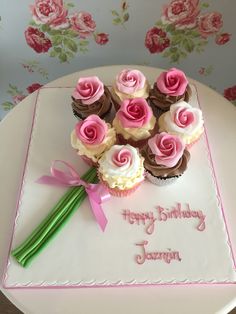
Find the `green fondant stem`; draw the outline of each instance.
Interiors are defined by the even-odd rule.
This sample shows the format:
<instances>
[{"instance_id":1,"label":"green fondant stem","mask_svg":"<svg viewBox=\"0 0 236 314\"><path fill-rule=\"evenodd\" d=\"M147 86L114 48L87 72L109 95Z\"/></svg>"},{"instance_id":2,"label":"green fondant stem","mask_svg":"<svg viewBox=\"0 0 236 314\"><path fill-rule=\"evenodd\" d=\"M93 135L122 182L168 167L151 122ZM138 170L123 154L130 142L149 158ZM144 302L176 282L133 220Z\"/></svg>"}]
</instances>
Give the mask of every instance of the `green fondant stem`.
<instances>
[{"instance_id":1,"label":"green fondant stem","mask_svg":"<svg viewBox=\"0 0 236 314\"><path fill-rule=\"evenodd\" d=\"M32 261L51 240L62 227L66 223L70 217L81 204L87 195L83 186L76 187L70 188L54 207L48 215L22 244L12 251L12 254L15 258L19 264L25 267ZM95 183L98 181L95 168L90 168L85 174L82 178L85 182Z\"/></svg>"}]
</instances>

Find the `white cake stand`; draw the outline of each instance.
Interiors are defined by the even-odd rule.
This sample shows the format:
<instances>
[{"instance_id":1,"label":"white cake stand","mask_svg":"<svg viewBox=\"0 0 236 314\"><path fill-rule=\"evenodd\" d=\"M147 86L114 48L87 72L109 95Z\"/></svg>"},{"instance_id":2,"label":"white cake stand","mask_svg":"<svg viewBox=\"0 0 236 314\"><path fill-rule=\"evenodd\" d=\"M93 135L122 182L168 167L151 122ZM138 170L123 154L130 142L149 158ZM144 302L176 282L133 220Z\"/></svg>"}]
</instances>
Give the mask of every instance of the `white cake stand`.
<instances>
[{"instance_id":1,"label":"white cake stand","mask_svg":"<svg viewBox=\"0 0 236 314\"><path fill-rule=\"evenodd\" d=\"M147 313L197 313L228 313L236 304L236 285L205 285L197 286L172 286L111 288L71 289L58 289L6 290L1 288L2 292L20 309L25 313L54 313L61 314L84 313L88 314L93 313L111 314L130 313L140 314ZM30 95L12 110L0 124L0 276L2 276L4 266L6 261L13 224L15 203L18 191L20 177L22 172L34 103L36 98L36 93ZM227 218L232 245L236 248L236 228L232 228L236 221L236 197L234 180L236 173L236 109L225 99L214 91L196 81L189 80L196 84L198 91L211 145L213 158L219 181L221 193ZM95 74L101 78L105 84L111 84L116 74L127 66L117 66L101 67L78 72L61 78L50 83L46 86L57 87L74 86L79 76L87 76ZM153 82L161 71L160 69L140 66L128 66L139 69Z\"/></svg>"}]
</instances>

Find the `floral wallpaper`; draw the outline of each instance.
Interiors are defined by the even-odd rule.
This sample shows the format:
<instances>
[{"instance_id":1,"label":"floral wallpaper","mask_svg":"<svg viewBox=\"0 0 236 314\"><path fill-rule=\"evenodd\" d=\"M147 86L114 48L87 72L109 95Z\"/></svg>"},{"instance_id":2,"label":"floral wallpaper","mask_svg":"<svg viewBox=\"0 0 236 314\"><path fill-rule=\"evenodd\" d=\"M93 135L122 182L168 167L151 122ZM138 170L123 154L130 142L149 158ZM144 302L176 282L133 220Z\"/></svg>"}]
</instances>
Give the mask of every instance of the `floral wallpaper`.
<instances>
[{"instance_id":1,"label":"floral wallpaper","mask_svg":"<svg viewBox=\"0 0 236 314\"><path fill-rule=\"evenodd\" d=\"M187 75L208 85L219 92L236 106L236 65L234 61L236 53L236 22L235 17L236 1L230 0L163 0L158 1L154 0L143 1L137 0L120 1L116 0L75 0L70 2L61 0L36 0L12 1L2 0L0 10L0 38L1 42L0 59L0 120L10 110L29 94L33 92L46 83L61 76L86 68L103 65L116 64L139 64L167 68L175 66L185 71Z\"/></svg>"}]
</instances>

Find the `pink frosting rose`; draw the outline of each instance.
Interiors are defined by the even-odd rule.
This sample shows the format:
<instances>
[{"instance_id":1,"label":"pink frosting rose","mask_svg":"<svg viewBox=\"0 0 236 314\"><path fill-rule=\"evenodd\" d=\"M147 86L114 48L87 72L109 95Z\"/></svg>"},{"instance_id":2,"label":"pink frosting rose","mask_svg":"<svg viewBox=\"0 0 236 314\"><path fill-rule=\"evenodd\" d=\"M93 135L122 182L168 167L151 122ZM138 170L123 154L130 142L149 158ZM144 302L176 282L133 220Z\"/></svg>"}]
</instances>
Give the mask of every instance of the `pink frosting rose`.
<instances>
[{"instance_id":1,"label":"pink frosting rose","mask_svg":"<svg viewBox=\"0 0 236 314\"><path fill-rule=\"evenodd\" d=\"M178 29L185 28L192 28L196 26L197 22L197 17L200 11L199 6L199 0L173 0L169 5L165 5L163 8L163 12L162 19L163 23L166 23L175 25Z\"/></svg>"},{"instance_id":2,"label":"pink frosting rose","mask_svg":"<svg viewBox=\"0 0 236 314\"><path fill-rule=\"evenodd\" d=\"M176 165L183 154L183 153L185 146L182 140L177 136L168 134L168 133L163 132L159 134L156 134L155 136L148 140L148 144L152 152L155 156L155 160L158 165L162 165L170 168L175 166Z\"/></svg>"},{"instance_id":3,"label":"pink frosting rose","mask_svg":"<svg viewBox=\"0 0 236 314\"><path fill-rule=\"evenodd\" d=\"M102 143L105 137L108 130L108 126L107 125L99 116L95 115L91 115L84 120L77 123L75 129L76 136L80 139L82 143L92 145L97 145Z\"/></svg>"},{"instance_id":4,"label":"pink frosting rose","mask_svg":"<svg viewBox=\"0 0 236 314\"><path fill-rule=\"evenodd\" d=\"M70 21L71 27L74 31L78 32L81 38L85 38L89 36L95 31L96 25L96 24L92 17L90 13L86 12L80 12L74 14L70 17Z\"/></svg>"},{"instance_id":5,"label":"pink frosting rose","mask_svg":"<svg viewBox=\"0 0 236 314\"><path fill-rule=\"evenodd\" d=\"M55 29L65 28L69 26L69 23L67 17L68 11L63 5L63 0L35 0L35 4L30 6L32 13L33 20L38 24L46 24Z\"/></svg>"},{"instance_id":6,"label":"pink frosting rose","mask_svg":"<svg viewBox=\"0 0 236 314\"><path fill-rule=\"evenodd\" d=\"M116 80L116 85L119 91L123 92L121 93L131 94L143 88L144 88L146 80L145 75L144 77L143 73L138 70L134 70L124 69L117 75Z\"/></svg>"},{"instance_id":7,"label":"pink frosting rose","mask_svg":"<svg viewBox=\"0 0 236 314\"><path fill-rule=\"evenodd\" d=\"M182 71L175 68L172 68L166 72L162 72L158 78L157 77L156 83L159 90L163 93L167 95L174 96L178 96L183 95L185 91L188 84L188 81L185 75Z\"/></svg>"},{"instance_id":8,"label":"pink frosting rose","mask_svg":"<svg viewBox=\"0 0 236 314\"><path fill-rule=\"evenodd\" d=\"M132 164L132 156L131 152L127 149L125 148L121 148L121 149L115 152L112 157L112 161L117 167L121 167L128 164L128 165Z\"/></svg>"},{"instance_id":9,"label":"pink frosting rose","mask_svg":"<svg viewBox=\"0 0 236 314\"><path fill-rule=\"evenodd\" d=\"M138 128L142 127L148 123L152 117L153 116L152 111L146 100L143 98L136 98L132 99L127 99L122 102L120 108L117 113L117 116L121 123L124 128Z\"/></svg>"},{"instance_id":10,"label":"pink frosting rose","mask_svg":"<svg viewBox=\"0 0 236 314\"><path fill-rule=\"evenodd\" d=\"M89 105L100 99L100 98L104 93L104 85L99 79L96 75L92 77L88 77L80 78L77 83L76 87L73 93L73 97L82 101L83 104Z\"/></svg>"},{"instance_id":11,"label":"pink frosting rose","mask_svg":"<svg viewBox=\"0 0 236 314\"><path fill-rule=\"evenodd\" d=\"M179 107L174 113L174 121L178 127L179 126L181 128L186 128L186 127L194 122L194 116L193 112L187 109L188 108L183 108Z\"/></svg>"},{"instance_id":12,"label":"pink frosting rose","mask_svg":"<svg viewBox=\"0 0 236 314\"><path fill-rule=\"evenodd\" d=\"M211 13L207 13L202 15L198 17L198 29L202 36L202 37L206 38L208 36L217 33L223 25L222 16L222 14L217 12L213 12Z\"/></svg>"}]
</instances>

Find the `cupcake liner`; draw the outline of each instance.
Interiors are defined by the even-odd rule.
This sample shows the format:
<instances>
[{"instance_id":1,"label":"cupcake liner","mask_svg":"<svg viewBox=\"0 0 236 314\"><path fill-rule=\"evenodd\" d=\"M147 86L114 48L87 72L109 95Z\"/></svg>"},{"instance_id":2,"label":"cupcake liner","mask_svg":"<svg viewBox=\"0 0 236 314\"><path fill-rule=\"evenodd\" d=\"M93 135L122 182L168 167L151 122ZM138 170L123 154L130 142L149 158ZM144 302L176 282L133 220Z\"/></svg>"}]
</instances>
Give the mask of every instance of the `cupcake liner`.
<instances>
[{"instance_id":1,"label":"cupcake liner","mask_svg":"<svg viewBox=\"0 0 236 314\"><path fill-rule=\"evenodd\" d=\"M132 188L127 189L123 190L116 188L111 188L107 182L102 179L102 175L98 172L97 173L98 177L100 182L106 187L110 194L111 195L117 197L126 197L130 195L131 194L136 191L143 181L140 182L135 184Z\"/></svg>"},{"instance_id":2,"label":"cupcake liner","mask_svg":"<svg viewBox=\"0 0 236 314\"><path fill-rule=\"evenodd\" d=\"M161 177L157 177L153 176L150 172L146 171L146 175L145 176L147 179L148 180L152 183L158 186L164 186L172 184L177 181L177 179L182 175L171 177L167 177L163 178Z\"/></svg>"}]
</instances>

